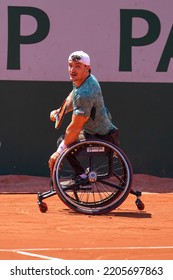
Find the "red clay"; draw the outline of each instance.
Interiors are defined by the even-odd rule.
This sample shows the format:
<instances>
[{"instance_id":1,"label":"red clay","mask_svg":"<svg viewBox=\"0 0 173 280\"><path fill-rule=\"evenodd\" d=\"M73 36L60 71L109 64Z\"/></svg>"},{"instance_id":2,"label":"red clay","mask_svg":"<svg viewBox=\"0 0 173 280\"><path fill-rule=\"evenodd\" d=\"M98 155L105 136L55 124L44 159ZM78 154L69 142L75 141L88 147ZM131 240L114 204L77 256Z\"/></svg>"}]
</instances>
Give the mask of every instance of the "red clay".
<instances>
[{"instance_id":1,"label":"red clay","mask_svg":"<svg viewBox=\"0 0 173 280\"><path fill-rule=\"evenodd\" d=\"M55 258L88 260L89 259L98 260L102 259L107 260L125 259L141 260L145 259L166 260L173 260L173 208L172 204L173 198L173 193L144 193L142 199L145 204L145 211L139 211L134 203L135 197L130 195L120 207L109 214L98 216L90 216L75 213L64 205L57 196L46 199L49 208L48 212L44 214L39 211L37 204L37 194L0 194L1 202L0 249L0 260L6 260L13 259L18 260Z\"/></svg>"}]
</instances>

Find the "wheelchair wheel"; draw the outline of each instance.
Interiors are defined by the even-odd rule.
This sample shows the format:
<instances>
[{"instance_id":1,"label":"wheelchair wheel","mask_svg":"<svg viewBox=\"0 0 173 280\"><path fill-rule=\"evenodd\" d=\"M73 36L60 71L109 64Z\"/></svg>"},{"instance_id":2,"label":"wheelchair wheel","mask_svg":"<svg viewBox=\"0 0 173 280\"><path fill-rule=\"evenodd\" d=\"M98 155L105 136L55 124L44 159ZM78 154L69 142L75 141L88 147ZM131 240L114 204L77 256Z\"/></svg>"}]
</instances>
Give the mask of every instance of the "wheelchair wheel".
<instances>
[{"instance_id":1,"label":"wheelchair wheel","mask_svg":"<svg viewBox=\"0 0 173 280\"><path fill-rule=\"evenodd\" d=\"M75 211L81 213L94 215L107 213L115 209L125 201L131 189L132 179L132 169L129 161L125 154L121 150L121 149L110 143L100 140L86 140L75 144L65 150L63 154L58 159L54 167L54 171L53 180L56 191L61 200L70 208ZM86 173L86 179L79 181L75 179L77 175L82 173Z\"/></svg>"}]
</instances>

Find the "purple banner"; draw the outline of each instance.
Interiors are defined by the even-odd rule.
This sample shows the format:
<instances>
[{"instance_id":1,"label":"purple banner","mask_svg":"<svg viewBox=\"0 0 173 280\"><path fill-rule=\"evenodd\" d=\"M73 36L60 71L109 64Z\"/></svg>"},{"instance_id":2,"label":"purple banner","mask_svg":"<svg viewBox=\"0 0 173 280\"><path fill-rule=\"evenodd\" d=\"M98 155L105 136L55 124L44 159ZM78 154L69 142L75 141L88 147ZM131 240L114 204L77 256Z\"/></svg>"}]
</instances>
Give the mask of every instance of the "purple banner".
<instances>
[{"instance_id":1,"label":"purple banner","mask_svg":"<svg viewBox=\"0 0 173 280\"><path fill-rule=\"evenodd\" d=\"M108 0L108 2L104 0L72 0L74 1L66 0L61 1L53 0L48 1L44 0L1 0L0 9L0 80L25 80L48 81L69 81L68 75L67 60L70 53L76 50L82 50L86 52L90 55L92 72L100 81L131 82L172 82L173 72L173 31L172 27L173 23L172 11L173 5L173 0L168 0L136 1Z\"/></svg>"}]
</instances>

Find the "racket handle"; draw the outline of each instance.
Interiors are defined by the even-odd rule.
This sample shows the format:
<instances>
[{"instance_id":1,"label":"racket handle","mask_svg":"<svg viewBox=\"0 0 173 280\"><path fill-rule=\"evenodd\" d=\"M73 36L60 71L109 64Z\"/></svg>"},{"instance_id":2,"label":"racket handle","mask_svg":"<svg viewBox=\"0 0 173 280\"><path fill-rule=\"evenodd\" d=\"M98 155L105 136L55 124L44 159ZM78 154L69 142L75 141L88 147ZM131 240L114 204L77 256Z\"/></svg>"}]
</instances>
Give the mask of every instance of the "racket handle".
<instances>
[{"instance_id":1,"label":"racket handle","mask_svg":"<svg viewBox=\"0 0 173 280\"><path fill-rule=\"evenodd\" d=\"M58 114L56 115L55 128L56 128L58 124L59 118Z\"/></svg>"}]
</instances>

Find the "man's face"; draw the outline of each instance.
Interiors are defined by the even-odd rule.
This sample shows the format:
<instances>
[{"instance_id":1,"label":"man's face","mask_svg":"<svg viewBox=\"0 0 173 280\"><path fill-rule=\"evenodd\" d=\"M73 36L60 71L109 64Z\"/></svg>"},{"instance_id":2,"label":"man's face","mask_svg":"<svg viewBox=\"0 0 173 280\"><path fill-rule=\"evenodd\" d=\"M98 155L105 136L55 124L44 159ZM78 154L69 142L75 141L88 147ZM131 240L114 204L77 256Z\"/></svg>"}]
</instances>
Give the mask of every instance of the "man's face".
<instances>
[{"instance_id":1,"label":"man's face","mask_svg":"<svg viewBox=\"0 0 173 280\"><path fill-rule=\"evenodd\" d=\"M74 61L69 61L68 68L70 79L76 86L80 86L82 83L86 78L89 74L89 69L90 67L86 65L85 65L82 63Z\"/></svg>"}]
</instances>

